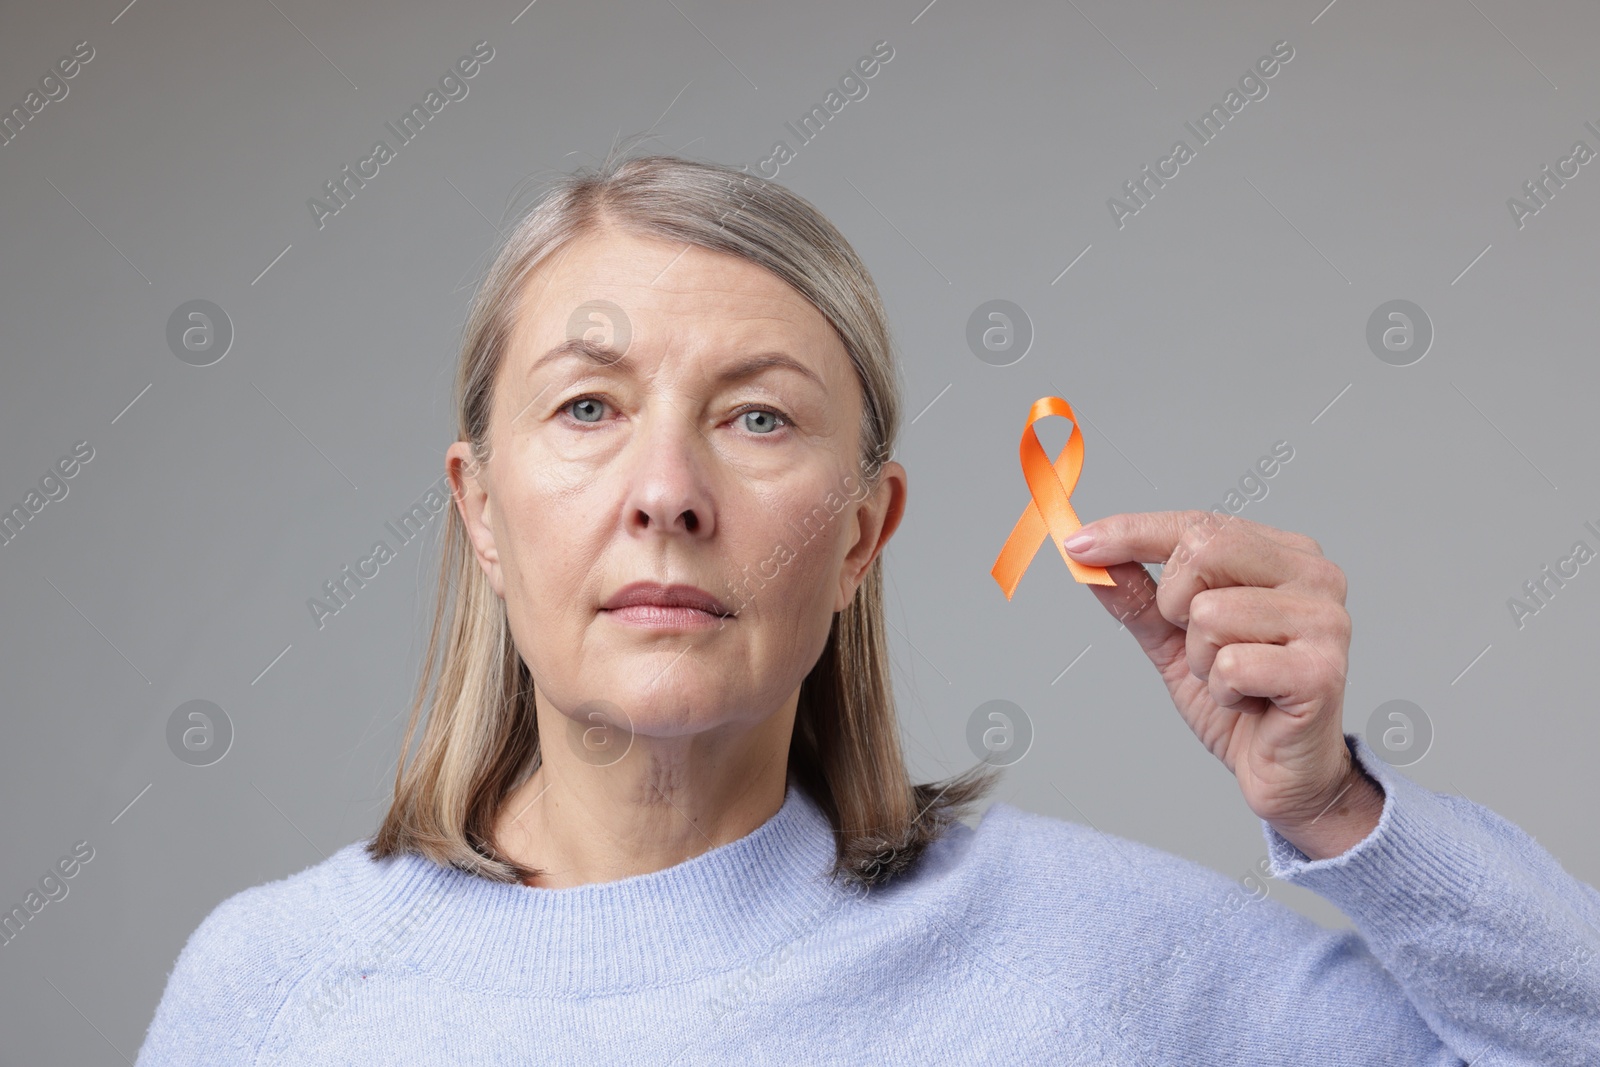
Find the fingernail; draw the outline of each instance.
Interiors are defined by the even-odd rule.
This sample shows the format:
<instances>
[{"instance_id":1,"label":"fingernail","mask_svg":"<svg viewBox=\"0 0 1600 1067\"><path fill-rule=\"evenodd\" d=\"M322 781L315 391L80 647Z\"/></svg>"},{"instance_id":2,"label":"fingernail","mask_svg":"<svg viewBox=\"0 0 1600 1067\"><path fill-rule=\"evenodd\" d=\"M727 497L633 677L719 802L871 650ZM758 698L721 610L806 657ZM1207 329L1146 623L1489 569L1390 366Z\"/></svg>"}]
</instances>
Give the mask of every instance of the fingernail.
<instances>
[{"instance_id":1,"label":"fingernail","mask_svg":"<svg viewBox=\"0 0 1600 1067\"><path fill-rule=\"evenodd\" d=\"M1081 530L1072 537L1063 542L1063 547L1070 552L1082 552L1092 547L1096 539L1092 532L1085 530Z\"/></svg>"}]
</instances>

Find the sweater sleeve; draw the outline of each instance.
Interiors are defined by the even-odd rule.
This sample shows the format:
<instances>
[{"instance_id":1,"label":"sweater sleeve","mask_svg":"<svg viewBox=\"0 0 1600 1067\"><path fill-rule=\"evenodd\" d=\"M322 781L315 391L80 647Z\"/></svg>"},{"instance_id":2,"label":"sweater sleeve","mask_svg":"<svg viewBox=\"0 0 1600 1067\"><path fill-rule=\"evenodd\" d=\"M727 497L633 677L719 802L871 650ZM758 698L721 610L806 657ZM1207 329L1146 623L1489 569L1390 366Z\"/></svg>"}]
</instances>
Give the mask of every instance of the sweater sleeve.
<instances>
[{"instance_id":1,"label":"sweater sleeve","mask_svg":"<svg viewBox=\"0 0 1600 1067\"><path fill-rule=\"evenodd\" d=\"M290 935L292 916L280 916L281 906L268 886L256 886L233 895L217 906L189 936L174 965L138 1055L135 1067L244 1067L255 1064L260 1046L292 989L303 953L294 947Z\"/></svg>"},{"instance_id":2,"label":"sweater sleeve","mask_svg":"<svg viewBox=\"0 0 1600 1067\"><path fill-rule=\"evenodd\" d=\"M1598 1067L1600 1056L1600 892L1569 875L1553 857L1513 824L1464 798L1432 792L1395 771L1355 735L1345 743L1386 793L1379 823L1367 837L1337 857L1313 861L1265 824L1267 852L1241 880L1137 841L996 803L978 840L975 867L992 872L953 914L945 935L993 961L1014 996L1030 995L1042 1010L1083 1020L1104 1050L1101 1060L1145 1067L1225 1063L1357 1067ZM1311 889L1344 911L1355 929L1327 929L1269 895L1275 878Z\"/></svg>"},{"instance_id":3,"label":"sweater sleeve","mask_svg":"<svg viewBox=\"0 0 1600 1067\"><path fill-rule=\"evenodd\" d=\"M1371 954L1384 971L1371 970L1367 996L1383 996L1391 985L1455 1058L1470 1064L1600 1064L1600 892L1567 873L1553 856L1512 823L1466 798L1432 792L1395 771L1357 735L1346 734L1347 746L1386 795L1378 825L1366 838L1339 856L1313 861L1263 821L1272 876L1317 892L1351 919L1363 944L1358 947L1352 933L1313 948L1314 955ZM1286 962L1291 973L1316 974L1311 954Z\"/></svg>"}]
</instances>

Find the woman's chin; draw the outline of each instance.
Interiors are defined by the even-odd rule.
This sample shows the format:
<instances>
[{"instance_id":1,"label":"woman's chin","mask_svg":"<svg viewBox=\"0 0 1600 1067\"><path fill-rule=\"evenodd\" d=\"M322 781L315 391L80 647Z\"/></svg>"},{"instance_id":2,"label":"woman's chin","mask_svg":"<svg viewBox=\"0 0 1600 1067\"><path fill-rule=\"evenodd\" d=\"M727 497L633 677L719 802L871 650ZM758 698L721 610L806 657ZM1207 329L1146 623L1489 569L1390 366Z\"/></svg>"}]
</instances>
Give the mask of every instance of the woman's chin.
<instances>
[{"instance_id":1,"label":"woman's chin","mask_svg":"<svg viewBox=\"0 0 1600 1067\"><path fill-rule=\"evenodd\" d=\"M736 716L725 711L726 693L703 690L697 686L675 686L659 683L651 689L643 685L631 690L627 687L608 689L606 695L585 700L565 714L576 730L608 730L635 735L639 740L692 735L729 721Z\"/></svg>"}]
</instances>

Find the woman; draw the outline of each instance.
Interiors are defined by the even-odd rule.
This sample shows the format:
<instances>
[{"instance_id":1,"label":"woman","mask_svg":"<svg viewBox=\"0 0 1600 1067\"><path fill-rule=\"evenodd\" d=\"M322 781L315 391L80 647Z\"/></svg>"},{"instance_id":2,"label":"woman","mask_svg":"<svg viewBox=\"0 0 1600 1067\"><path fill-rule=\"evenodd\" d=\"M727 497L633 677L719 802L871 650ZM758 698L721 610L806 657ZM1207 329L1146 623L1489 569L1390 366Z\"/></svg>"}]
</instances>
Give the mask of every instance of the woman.
<instances>
[{"instance_id":1,"label":"woman","mask_svg":"<svg viewBox=\"0 0 1600 1067\"><path fill-rule=\"evenodd\" d=\"M1236 777L1269 842L1271 874L1319 892L1353 918L1356 931L1327 931L1276 902L1256 902L1218 873L1136 843L994 803L975 829L958 820L998 773L985 764L941 783L911 783L897 741L884 634L881 551L905 512L907 474L890 456L901 415L886 318L871 277L840 234L806 202L774 184L719 166L647 156L565 180L511 234L480 290L466 328L458 381L459 440L445 454L454 497L435 626L390 809L377 834L294 876L231 896L199 926L180 955L140 1055L139 1064L908 1063L1600 1063L1600 896L1492 811L1412 784L1340 727L1348 635L1344 576L1306 536L1202 513L1123 514L1091 522L1074 558L1110 569L1115 587L1090 587L1139 640L1196 736ZM1141 564L1166 562L1159 589Z\"/></svg>"}]
</instances>

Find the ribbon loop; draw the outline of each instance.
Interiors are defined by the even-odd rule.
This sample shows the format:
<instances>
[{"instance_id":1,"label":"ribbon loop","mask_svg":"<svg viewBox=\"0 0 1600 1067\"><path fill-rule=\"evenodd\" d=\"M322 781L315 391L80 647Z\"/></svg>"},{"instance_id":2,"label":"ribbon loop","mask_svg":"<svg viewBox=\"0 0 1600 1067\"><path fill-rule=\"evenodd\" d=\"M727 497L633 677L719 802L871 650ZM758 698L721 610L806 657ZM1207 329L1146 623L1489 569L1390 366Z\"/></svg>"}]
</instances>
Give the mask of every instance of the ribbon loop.
<instances>
[{"instance_id":1,"label":"ribbon loop","mask_svg":"<svg viewBox=\"0 0 1600 1067\"><path fill-rule=\"evenodd\" d=\"M1083 442L1078 420L1067 400L1049 395L1033 402L1020 440L1019 457L1032 499L1013 527L991 571L1008 601L1046 536L1052 540L1076 582L1109 586L1116 584L1104 567L1081 564L1069 556L1061 544L1083 525L1068 499L1076 486L1083 465ZM1032 425L1049 414L1069 418L1073 426L1068 441L1052 464Z\"/></svg>"}]
</instances>

